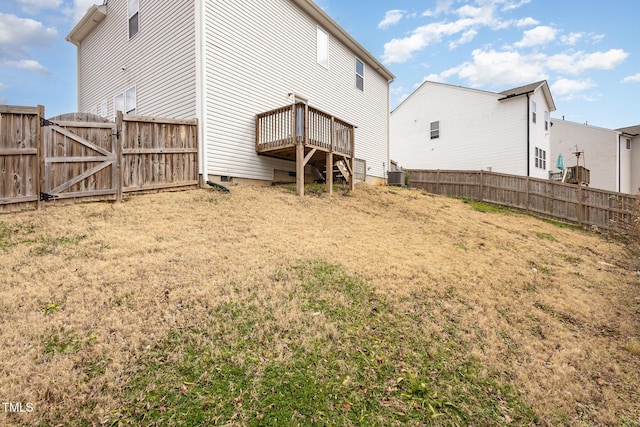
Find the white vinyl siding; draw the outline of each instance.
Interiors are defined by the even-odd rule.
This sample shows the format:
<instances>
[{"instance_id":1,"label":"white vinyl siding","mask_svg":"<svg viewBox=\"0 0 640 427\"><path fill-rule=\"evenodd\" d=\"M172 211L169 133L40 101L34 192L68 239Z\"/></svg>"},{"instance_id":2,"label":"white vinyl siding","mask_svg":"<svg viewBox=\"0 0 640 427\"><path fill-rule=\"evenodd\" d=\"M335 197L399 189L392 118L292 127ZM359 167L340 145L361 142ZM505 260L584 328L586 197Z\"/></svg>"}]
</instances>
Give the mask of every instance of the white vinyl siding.
<instances>
[{"instance_id":1,"label":"white vinyl siding","mask_svg":"<svg viewBox=\"0 0 640 427\"><path fill-rule=\"evenodd\" d=\"M109 105L107 117L113 119L117 110L127 111L116 107L116 96L136 85L136 114L186 119L196 118L196 74L195 5L194 0L175 1L171 0L141 0L144 16L144 28L130 41L126 23L128 19L128 0L109 0L107 17L82 41L78 50L78 110L84 111L105 99L114 100Z\"/></svg>"},{"instance_id":2,"label":"white vinyl siding","mask_svg":"<svg viewBox=\"0 0 640 427\"><path fill-rule=\"evenodd\" d=\"M273 180L274 169L295 171L295 163L257 155L255 151L255 115L291 103L287 94L294 92L309 98L309 105L329 113L358 127L355 132L356 157L367 160L369 176L384 178L384 168L388 168L388 82L375 71L367 74L367 90L364 94L356 88L354 82L354 54L329 33L328 40L330 69L317 66L317 34L318 24L289 0L256 0L252 2L208 2L204 4L205 109L203 118L206 147L206 169L208 174L241 177L262 180Z\"/></svg>"}]
</instances>

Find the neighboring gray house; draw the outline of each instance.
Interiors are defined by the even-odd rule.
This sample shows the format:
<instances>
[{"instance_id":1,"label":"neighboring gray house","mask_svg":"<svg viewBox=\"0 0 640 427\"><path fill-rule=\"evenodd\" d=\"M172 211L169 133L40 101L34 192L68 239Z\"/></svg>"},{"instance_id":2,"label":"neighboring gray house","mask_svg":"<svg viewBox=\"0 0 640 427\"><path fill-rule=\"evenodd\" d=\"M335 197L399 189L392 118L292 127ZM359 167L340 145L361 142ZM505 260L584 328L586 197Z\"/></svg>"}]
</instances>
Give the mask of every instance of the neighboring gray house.
<instances>
[{"instance_id":1,"label":"neighboring gray house","mask_svg":"<svg viewBox=\"0 0 640 427\"><path fill-rule=\"evenodd\" d=\"M553 128L551 148L551 156L555 167L557 157L562 153L565 167L575 166L579 160L575 153L580 153L580 165L590 170L590 187L605 190L630 194L637 194L640 187L640 126L631 127L614 130L558 119L552 119Z\"/></svg>"},{"instance_id":2,"label":"neighboring gray house","mask_svg":"<svg viewBox=\"0 0 640 427\"><path fill-rule=\"evenodd\" d=\"M550 160L550 113L556 109L547 82L543 81L497 93L429 81L425 81L391 113L390 128L390 158L406 169L483 170L548 179L552 166Z\"/></svg>"},{"instance_id":3,"label":"neighboring gray house","mask_svg":"<svg viewBox=\"0 0 640 427\"><path fill-rule=\"evenodd\" d=\"M353 38L311 0L196 1L192 0L105 0L104 4L92 6L66 39L77 46L78 66L78 109L112 118L117 110L140 115L179 118L198 118L200 125L200 173L203 178L215 181L245 179L267 181L294 175L296 163L277 153L272 156L257 155L255 115L301 101L355 127L355 157L366 161L368 182L383 181L389 160L389 84L395 77Z\"/></svg>"}]
</instances>

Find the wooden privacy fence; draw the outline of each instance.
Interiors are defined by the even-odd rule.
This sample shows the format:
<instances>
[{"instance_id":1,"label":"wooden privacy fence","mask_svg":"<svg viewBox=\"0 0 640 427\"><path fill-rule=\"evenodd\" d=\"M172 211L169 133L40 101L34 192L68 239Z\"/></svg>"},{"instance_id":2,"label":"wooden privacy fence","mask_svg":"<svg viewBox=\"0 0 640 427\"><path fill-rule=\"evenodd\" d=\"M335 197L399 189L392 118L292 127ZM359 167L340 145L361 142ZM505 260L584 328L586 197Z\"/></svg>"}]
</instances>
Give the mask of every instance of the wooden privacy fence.
<instances>
[{"instance_id":1,"label":"wooden privacy fence","mask_svg":"<svg viewBox=\"0 0 640 427\"><path fill-rule=\"evenodd\" d=\"M606 230L618 232L625 232L637 217L638 200L635 196L547 180L485 171L412 170L408 170L410 186L438 194L488 202L507 207L518 209L541 216L584 226L593 226Z\"/></svg>"},{"instance_id":2,"label":"wooden privacy fence","mask_svg":"<svg viewBox=\"0 0 640 427\"><path fill-rule=\"evenodd\" d=\"M44 119L44 107L0 106L0 213L42 208L46 204L66 204L81 201L114 200L121 201L123 193L156 191L164 189L198 187L198 171L197 120L167 119L118 114L115 123L94 115L85 113L72 113Z\"/></svg>"}]
</instances>

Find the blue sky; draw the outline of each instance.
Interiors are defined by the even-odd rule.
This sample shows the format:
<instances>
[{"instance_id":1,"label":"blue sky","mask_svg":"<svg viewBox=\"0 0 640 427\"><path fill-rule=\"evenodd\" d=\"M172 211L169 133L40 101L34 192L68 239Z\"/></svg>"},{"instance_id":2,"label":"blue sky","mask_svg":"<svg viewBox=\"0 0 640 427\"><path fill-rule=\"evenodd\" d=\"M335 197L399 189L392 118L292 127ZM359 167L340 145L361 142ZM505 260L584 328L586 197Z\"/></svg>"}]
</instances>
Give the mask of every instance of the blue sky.
<instances>
[{"instance_id":1,"label":"blue sky","mask_svg":"<svg viewBox=\"0 0 640 427\"><path fill-rule=\"evenodd\" d=\"M640 2L629 0L555 0L369 0L365 1L315 0L321 7L396 75L396 80L392 85L391 104L393 108L426 79L497 92L543 79L548 80L557 108L552 117L609 128L616 128L640 124L640 32L635 21L640 14ZM63 39L94 0L3 0L0 6L0 104L27 105L45 104L47 117L76 110L76 48Z\"/></svg>"}]
</instances>

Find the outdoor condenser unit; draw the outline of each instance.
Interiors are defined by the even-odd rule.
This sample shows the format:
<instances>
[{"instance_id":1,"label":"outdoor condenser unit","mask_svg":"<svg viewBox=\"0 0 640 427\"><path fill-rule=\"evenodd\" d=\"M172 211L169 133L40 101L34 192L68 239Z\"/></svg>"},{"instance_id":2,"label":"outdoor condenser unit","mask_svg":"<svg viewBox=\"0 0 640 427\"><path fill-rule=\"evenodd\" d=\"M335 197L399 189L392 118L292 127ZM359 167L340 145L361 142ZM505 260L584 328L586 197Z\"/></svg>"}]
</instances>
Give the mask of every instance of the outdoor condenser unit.
<instances>
[{"instance_id":1,"label":"outdoor condenser unit","mask_svg":"<svg viewBox=\"0 0 640 427\"><path fill-rule=\"evenodd\" d=\"M388 185L393 186L397 186L404 187L405 185L405 172L403 171L388 171Z\"/></svg>"}]
</instances>

